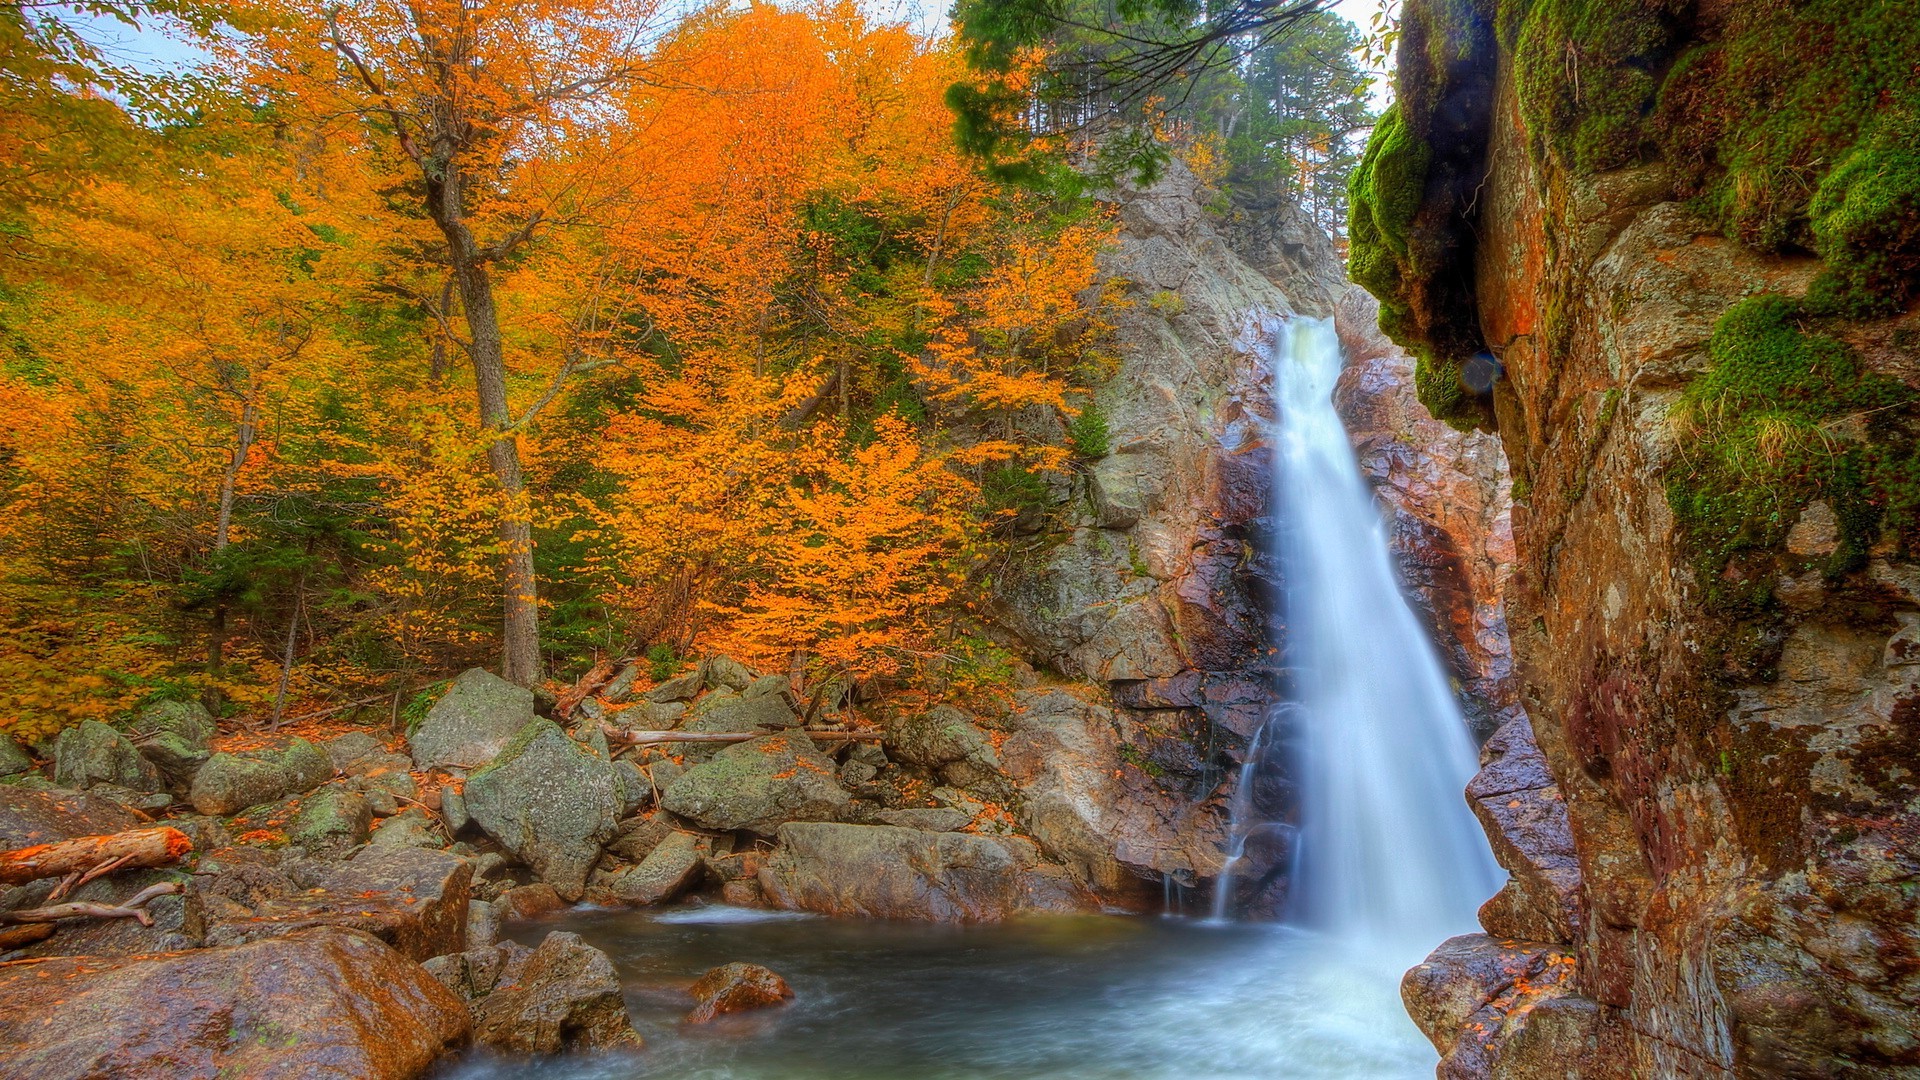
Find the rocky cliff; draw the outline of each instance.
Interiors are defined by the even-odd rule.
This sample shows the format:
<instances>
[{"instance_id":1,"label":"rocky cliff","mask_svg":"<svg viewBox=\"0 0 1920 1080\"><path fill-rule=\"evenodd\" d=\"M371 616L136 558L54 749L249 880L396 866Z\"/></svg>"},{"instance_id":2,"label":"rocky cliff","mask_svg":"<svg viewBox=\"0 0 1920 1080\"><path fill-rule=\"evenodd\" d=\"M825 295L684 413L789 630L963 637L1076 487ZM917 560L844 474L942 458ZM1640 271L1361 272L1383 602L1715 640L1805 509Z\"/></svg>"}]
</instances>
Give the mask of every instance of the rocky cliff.
<instances>
[{"instance_id":1,"label":"rocky cliff","mask_svg":"<svg viewBox=\"0 0 1920 1080\"><path fill-rule=\"evenodd\" d=\"M1160 903L1162 880L1193 887L1218 873L1225 838L1218 794L1238 753L1260 725L1273 698L1277 615L1271 596L1276 573L1263 554L1272 465L1263 433L1272 415L1266 368L1255 335L1263 316L1330 316L1345 286L1330 240L1291 205L1224 211L1191 173L1177 163L1154 186L1112 196L1121 233L1103 268L1126 285L1126 305L1113 318L1119 368L1095 398L1109 425L1111 453L1089 464L1057 501L1046 527L1029 536L999 596L997 622L1036 667L1086 688L1092 724L1122 757L1104 831L1119 831L1123 875L1143 902Z\"/></svg>"},{"instance_id":2,"label":"rocky cliff","mask_svg":"<svg viewBox=\"0 0 1920 1080\"><path fill-rule=\"evenodd\" d=\"M1456 425L1495 427L1513 465L1516 569L1509 605L1519 683L1543 757L1498 752L1471 794L1529 901L1483 910L1488 936L1453 940L1408 976L1407 1000L1457 1076L1920 1076L1918 744L1920 568L1914 565L1916 384L1920 384L1920 155L1915 152L1920 14L1911 3L1638 2L1610 5L1518 0L1412 0L1406 7L1396 111L1380 124L1355 184L1353 274L1383 300L1382 325L1418 355L1422 399Z\"/></svg>"},{"instance_id":3,"label":"rocky cliff","mask_svg":"<svg viewBox=\"0 0 1920 1080\"><path fill-rule=\"evenodd\" d=\"M1378 332L1371 297L1344 281L1330 240L1291 204L1225 205L1178 165L1154 187L1113 197L1121 233L1105 269L1125 283L1129 304L1115 316L1119 369L1096 399L1110 422L1111 454L1089 464L1055 506L1049 525L1031 534L1000 598L999 624L1038 665L1080 687L1028 696L1021 713L1070 713L1072 735L1018 756L1041 784L1026 783L1026 826L1052 850L1086 852L1095 860L1081 876L1110 898L1162 903L1160 885L1202 886L1218 872L1224 841L1223 804L1233 769L1286 683L1285 628L1276 600L1280 572L1270 559L1272 456L1265 435L1274 414L1260 336L1263 318L1335 317L1351 362L1335 396L1390 520L1390 536L1410 595L1427 618L1482 739L1518 715L1502 602L1511 558L1507 472L1498 440L1437 423L1415 399L1413 359ZM1239 902L1251 910L1277 910L1284 894L1283 851L1271 851ZM1274 819L1291 813L1283 783L1262 794ZM1082 790L1099 775L1102 791Z\"/></svg>"}]
</instances>

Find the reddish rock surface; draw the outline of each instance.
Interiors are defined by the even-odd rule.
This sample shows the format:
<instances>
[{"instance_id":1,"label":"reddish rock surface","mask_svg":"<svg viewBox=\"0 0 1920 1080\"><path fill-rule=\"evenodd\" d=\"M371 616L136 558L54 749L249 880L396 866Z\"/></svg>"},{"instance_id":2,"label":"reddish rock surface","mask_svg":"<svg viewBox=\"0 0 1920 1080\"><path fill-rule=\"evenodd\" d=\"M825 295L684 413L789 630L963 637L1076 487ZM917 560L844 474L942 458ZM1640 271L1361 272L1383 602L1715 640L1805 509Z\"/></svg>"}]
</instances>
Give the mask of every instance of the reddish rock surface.
<instances>
[{"instance_id":1,"label":"reddish rock surface","mask_svg":"<svg viewBox=\"0 0 1920 1080\"><path fill-rule=\"evenodd\" d=\"M1810 505L1777 553L1777 582L1756 581L1747 612L1714 611L1700 566L1667 501L1670 466L1683 452L1669 410L1706 366L1713 325L1733 304L1760 292L1802 295L1822 264L1804 255L1766 256L1725 237L1674 193L1673 176L1659 163L1595 174L1540 172L1503 53L1486 178L1477 188L1476 263L1443 271L1475 282L1478 326L1507 373L1493 397L1503 443L1528 495L1514 510L1516 574L1508 596L1515 660L1538 746L1567 811L1568 839L1582 879L1565 920L1572 973L1549 1016L1596 1025L1592 1040L1533 1035L1540 1009L1463 1017L1454 1009L1415 1010L1437 1045L1494 1032L1476 1069L1581 1079L1920 1076L1920 892L1920 803L1913 722L1920 702L1920 570L1908 552L1884 543L1853 573L1826 575L1820 557L1833 546L1830 510ZM1913 384L1915 314L1838 328L1866 365ZM1518 860L1533 869L1528 903L1502 902L1485 913L1489 926L1543 928L1525 914L1552 915L1563 849L1557 843ZM1499 847L1531 814L1535 786L1475 800ZM1420 981L1476 986L1474 956L1443 948ZM1724 28L1703 10L1687 32L1711 39ZM1423 5L1442 19L1465 8Z\"/></svg>"},{"instance_id":2,"label":"reddish rock surface","mask_svg":"<svg viewBox=\"0 0 1920 1080\"><path fill-rule=\"evenodd\" d=\"M707 972L689 988L689 994L698 1002L685 1018L689 1023L706 1023L721 1015L781 1005L795 997L791 987L776 973L762 966L744 963L730 963Z\"/></svg>"},{"instance_id":3,"label":"reddish rock surface","mask_svg":"<svg viewBox=\"0 0 1920 1080\"><path fill-rule=\"evenodd\" d=\"M469 1023L462 1003L419 967L376 939L344 929L313 929L253 944L127 958L65 957L0 964L0 1072L12 1080L77 1080L110 1076L119 1080L208 1080L241 1076L253 1080L306 1080L317 1077L407 1080L424 1075L437 1057L465 1040Z\"/></svg>"},{"instance_id":4,"label":"reddish rock surface","mask_svg":"<svg viewBox=\"0 0 1920 1080\"><path fill-rule=\"evenodd\" d=\"M319 878L315 888L262 898L248 908L226 910L209 920L207 944L219 945L261 940L315 926L347 926L378 937L417 962L464 949L471 864L456 855L423 849L368 847Z\"/></svg>"}]
</instances>

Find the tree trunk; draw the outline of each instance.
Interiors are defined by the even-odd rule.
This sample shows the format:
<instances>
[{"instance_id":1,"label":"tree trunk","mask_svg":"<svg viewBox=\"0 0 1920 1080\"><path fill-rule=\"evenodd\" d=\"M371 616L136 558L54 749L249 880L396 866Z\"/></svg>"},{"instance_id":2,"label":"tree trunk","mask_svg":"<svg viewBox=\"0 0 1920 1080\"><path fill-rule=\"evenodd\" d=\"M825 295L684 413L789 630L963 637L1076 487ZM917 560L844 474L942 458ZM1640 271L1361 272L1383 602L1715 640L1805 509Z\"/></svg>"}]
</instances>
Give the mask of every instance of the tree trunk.
<instances>
[{"instance_id":1,"label":"tree trunk","mask_svg":"<svg viewBox=\"0 0 1920 1080\"><path fill-rule=\"evenodd\" d=\"M216 566L230 543L231 524L238 476L250 451L258 423L258 411L250 379L236 429L236 441L228 464L223 472L218 498L216 529L212 552ZM217 678L222 674L225 635L227 631L228 604L224 596L217 596L214 602L208 647L209 675ZM209 692L214 699L210 706L218 713L219 693L216 689Z\"/></svg>"},{"instance_id":2,"label":"tree trunk","mask_svg":"<svg viewBox=\"0 0 1920 1080\"><path fill-rule=\"evenodd\" d=\"M490 277L484 258L465 219L462 191L464 176L449 162L441 178L429 180L429 200L434 219L449 243L449 258L469 334L469 348L482 423L499 434L488 447L488 457L505 500L497 527L504 549L502 573L503 637L502 678L521 686L533 686L540 677L537 603L530 512L507 393L503 345Z\"/></svg>"}]
</instances>

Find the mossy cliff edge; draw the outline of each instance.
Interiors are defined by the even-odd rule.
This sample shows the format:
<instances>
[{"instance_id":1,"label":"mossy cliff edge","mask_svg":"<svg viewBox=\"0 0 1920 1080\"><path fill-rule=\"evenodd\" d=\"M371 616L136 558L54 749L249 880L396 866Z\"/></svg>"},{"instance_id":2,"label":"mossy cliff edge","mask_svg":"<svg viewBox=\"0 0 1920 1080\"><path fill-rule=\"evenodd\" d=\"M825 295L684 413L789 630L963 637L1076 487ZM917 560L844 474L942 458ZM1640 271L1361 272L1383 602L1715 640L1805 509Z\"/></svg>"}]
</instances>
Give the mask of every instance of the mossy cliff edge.
<instances>
[{"instance_id":1,"label":"mossy cliff edge","mask_svg":"<svg viewBox=\"0 0 1920 1080\"><path fill-rule=\"evenodd\" d=\"M1419 357L1422 402L1450 423L1497 428L1514 469L1517 564L1509 617L1524 700L1568 814L1580 883L1568 902L1568 940L1451 946L1424 968L1416 1015L1447 1056L1442 1075L1920 1077L1920 621L1920 37L1920 2L1410 0L1404 11L1396 112L1379 126L1353 182L1351 275L1382 299L1382 327Z\"/></svg>"}]
</instances>

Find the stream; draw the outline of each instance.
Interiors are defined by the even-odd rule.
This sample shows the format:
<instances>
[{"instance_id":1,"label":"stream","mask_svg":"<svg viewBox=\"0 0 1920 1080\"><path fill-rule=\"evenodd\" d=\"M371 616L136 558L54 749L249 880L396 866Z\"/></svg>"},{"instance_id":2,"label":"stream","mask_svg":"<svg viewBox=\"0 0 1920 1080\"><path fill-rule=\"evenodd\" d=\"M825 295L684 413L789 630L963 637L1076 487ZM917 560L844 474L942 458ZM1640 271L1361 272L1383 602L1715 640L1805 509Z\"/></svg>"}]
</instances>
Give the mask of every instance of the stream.
<instances>
[{"instance_id":1,"label":"stream","mask_svg":"<svg viewBox=\"0 0 1920 1080\"><path fill-rule=\"evenodd\" d=\"M1431 1077L1435 1055L1399 1005L1397 980L1408 959L1362 954L1318 936L1283 926L1124 916L1046 917L981 928L826 919L712 906L651 913L586 910L509 928L509 936L532 946L553 929L575 931L615 960L646 1051L520 1062L478 1054L449 1064L435 1080L622 1080L633 1077L715 1080L1395 1080ZM693 1027L678 1023L691 1004L684 987L707 969L731 961L763 962L785 977L797 993L792 1004Z\"/></svg>"}]
</instances>

